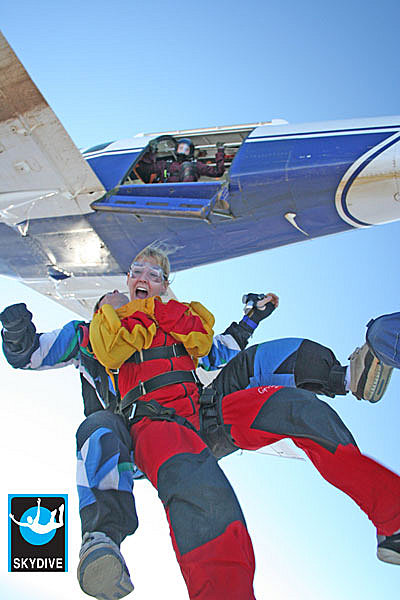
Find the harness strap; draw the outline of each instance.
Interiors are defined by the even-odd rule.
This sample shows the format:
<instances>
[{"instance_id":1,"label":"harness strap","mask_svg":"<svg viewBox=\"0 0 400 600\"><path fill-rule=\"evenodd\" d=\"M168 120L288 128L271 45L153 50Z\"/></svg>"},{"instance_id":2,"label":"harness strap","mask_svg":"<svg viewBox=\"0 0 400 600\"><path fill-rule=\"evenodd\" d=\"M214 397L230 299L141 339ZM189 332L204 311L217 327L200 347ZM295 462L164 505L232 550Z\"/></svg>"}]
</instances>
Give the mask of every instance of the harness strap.
<instances>
[{"instance_id":1,"label":"harness strap","mask_svg":"<svg viewBox=\"0 0 400 600\"><path fill-rule=\"evenodd\" d=\"M177 414L174 408L170 407L166 407L152 399L148 401L137 401L135 404L135 409L133 417L129 421L129 426L139 421L145 417L149 418L152 420L157 420L172 421L196 431L195 427L185 418L182 416Z\"/></svg>"},{"instance_id":2,"label":"harness strap","mask_svg":"<svg viewBox=\"0 0 400 600\"><path fill-rule=\"evenodd\" d=\"M200 422L200 434L203 440L211 450L215 458L219 459L232 453L239 448L234 443L227 427L224 423L219 399L216 395L216 391L211 385L202 390L199 400L200 406L199 414Z\"/></svg>"},{"instance_id":3,"label":"harness strap","mask_svg":"<svg viewBox=\"0 0 400 600\"><path fill-rule=\"evenodd\" d=\"M234 443L229 433L228 428L224 425L219 403L215 397L215 390L211 387L207 387L202 390L199 400L200 406L199 414L200 420L200 431L195 430L197 429L183 416L176 414L175 408L163 406L153 399L146 401L137 401L133 403L130 414L126 410L125 416L128 420L129 426L138 422L143 418L146 417L152 420L161 420L175 422L189 428L194 431L200 436L210 449L215 457L219 459L230 454L238 449ZM124 398L125 401L129 393Z\"/></svg>"},{"instance_id":4,"label":"harness strap","mask_svg":"<svg viewBox=\"0 0 400 600\"><path fill-rule=\"evenodd\" d=\"M178 343L168 346L163 346L146 349L140 351L136 351L124 362L133 362L139 364L146 361L166 358L165 359L184 356L189 354L182 343Z\"/></svg>"},{"instance_id":5,"label":"harness strap","mask_svg":"<svg viewBox=\"0 0 400 600\"><path fill-rule=\"evenodd\" d=\"M129 391L121 401L120 410L129 420L130 416L126 412L138 399L147 394L165 386L186 382L199 383L194 371L188 371L178 370L176 371L171 371L158 375L140 383ZM131 414L134 412L132 409Z\"/></svg>"}]
</instances>

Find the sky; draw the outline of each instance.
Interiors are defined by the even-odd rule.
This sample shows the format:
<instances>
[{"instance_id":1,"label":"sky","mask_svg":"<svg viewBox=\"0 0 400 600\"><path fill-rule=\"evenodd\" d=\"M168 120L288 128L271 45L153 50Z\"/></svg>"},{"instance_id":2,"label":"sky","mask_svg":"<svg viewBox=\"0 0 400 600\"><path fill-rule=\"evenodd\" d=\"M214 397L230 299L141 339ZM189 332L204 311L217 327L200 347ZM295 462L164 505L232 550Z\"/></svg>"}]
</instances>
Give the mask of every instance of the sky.
<instances>
[{"instance_id":1,"label":"sky","mask_svg":"<svg viewBox=\"0 0 400 600\"><path fill-rule=\"evenodd\" d=\"M175 1L58 2L21 0L2 8L1 30L79 148L144 132L236 124L282 118L292 123L398 114L400 95L398 52L399 2L385 0L375 4L352 0L331 3L311 0L278 2L249 0L241 5L223 0L194 3ZM1 502L0 589L2 598L45 600L84 599L75 578L80 542L80 528L75 487L75 431L83 417L78 373L72 368L31 374L12 370L0 356L0 373L2 386L0 450L2 454ZM280 296L280 308L259 327L251 343L288 336L307 337L329 346L343 365L356 346L363 344L366 323L373 317L399 310L398 246L400 223L349 232L177 273L171 286L180 299L200 301L215 314L217 333L241 317L243 292L273 291ZM375 528L350 499L324 481L307 460L293 460L244 451L220 461L239 498L255 548L256 562L255 592L258 600L308 600L312 598L366 600L398 596L399 569L376 560ZM17 494L69 493L69 572L64 574L7 574L7 494ZM161 504L149 482L134 485L140 524L138 532L123 543L122 550L132 575L136 599L186 600L188 594L174 557ZM350 396L327 400L349 427L363 452L399 473L400 374L395 372L384 399L374 406ZM0 278L1 308L15 302L25 302L32 311L38 331L50 331L77 316L13 280Z\"/></svg>"}]
</instances>

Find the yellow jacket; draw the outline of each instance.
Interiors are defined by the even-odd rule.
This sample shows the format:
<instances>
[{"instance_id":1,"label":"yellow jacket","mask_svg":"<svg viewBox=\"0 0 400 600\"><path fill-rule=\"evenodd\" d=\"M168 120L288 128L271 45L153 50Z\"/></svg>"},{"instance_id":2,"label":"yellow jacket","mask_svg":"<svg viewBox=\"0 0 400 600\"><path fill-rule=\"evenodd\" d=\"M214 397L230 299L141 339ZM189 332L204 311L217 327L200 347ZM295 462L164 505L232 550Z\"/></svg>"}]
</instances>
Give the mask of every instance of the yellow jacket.
<instances>
[{"instance_id":1,"label":"yellow jacket","mask_svg":"<svg viewBox=\"0 0 400 600\"><path fill-rule=\"evenodd\" d=\"M214 317L200 302L182 303L172 300L165 304L157 297L150 298L134 300L116 310L110 305L104 304L93 317L90 327L90 339L93 350L99 362L109 369L118 369L134 352L151 347L158 327L178 341L183 343L189 354L195 358L207 355L212 347ZM120 322L124 318L124 325Z\"/></svg>"}]
</instances>

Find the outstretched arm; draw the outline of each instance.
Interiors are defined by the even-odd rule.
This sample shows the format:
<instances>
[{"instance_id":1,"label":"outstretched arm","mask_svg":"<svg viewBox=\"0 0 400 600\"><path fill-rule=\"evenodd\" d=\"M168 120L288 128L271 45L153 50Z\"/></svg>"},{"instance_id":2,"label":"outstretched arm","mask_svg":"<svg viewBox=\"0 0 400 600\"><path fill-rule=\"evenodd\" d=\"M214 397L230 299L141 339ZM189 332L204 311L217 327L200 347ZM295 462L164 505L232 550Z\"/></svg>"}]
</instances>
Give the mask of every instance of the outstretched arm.
<instances>
[{"instance_id":1,"label":"outstretched arm","mask_svg":"<svg viewBox=\"0 0 400 600\"><path fill-rule=\"evenodd\" d=\"M215 158L215 166L204 164L199 161L196 163L199 176L218 177L222 176L225 170L224 163L225 156L224 153L224 148L220 147L217 151Z\"/></svg>"},{"instance_id":2,"label":"outstretched arm","mask_svg":"<svg viewBox=\"0 0 400 600\"><path fill-rule=\"evenodd\" d=\"M9 516L13 522L20 526L30 527L30 524L26 523L18 522L10 512Z\"/></svg>"},{"instance_id":3,"label":"outstretched arm","mask_svg":"<svg viewBox=\"0 0 400 600\"><path fill-rule=\"evenodd\" d=\"M275 294L271 293L265 294L258 294L250 293L243 296L243 301L246 305L245 310L245 315L241 322L250 332L251 335L260 322L269 316L279 305L279 297Z\"/></svg>"},{"instance_id":4,"label":"outstretched arm","mask_svg":"<svg viewBox=\"0 0 400 600\"><path fill-rule=\"evenodd\" d=\"M82 334L81 326L85 324L81 321L71 321L60 329L44 333L36 333L36 329L32 321L32 315L25 304L17 304L6 308L0 315L0 319L3 324L2 336L3 340L3 349L6 359L12 367L36 370L62 367L71 364L77 365L76 361L80 361L80 341Z\"/></svg>"},{"instance_id":5,"label":"outstretched arm","mask_svg":"<svg viewBox=\"0 0 400 600\"><path fill-rule=\"evenodd\" d=\"M40 508L41 500L42 499L38 498L37 503L37 510L36 515L33 521L33 524L35 524L39 523L40 515Z\"/></svg>"}]
</instances>

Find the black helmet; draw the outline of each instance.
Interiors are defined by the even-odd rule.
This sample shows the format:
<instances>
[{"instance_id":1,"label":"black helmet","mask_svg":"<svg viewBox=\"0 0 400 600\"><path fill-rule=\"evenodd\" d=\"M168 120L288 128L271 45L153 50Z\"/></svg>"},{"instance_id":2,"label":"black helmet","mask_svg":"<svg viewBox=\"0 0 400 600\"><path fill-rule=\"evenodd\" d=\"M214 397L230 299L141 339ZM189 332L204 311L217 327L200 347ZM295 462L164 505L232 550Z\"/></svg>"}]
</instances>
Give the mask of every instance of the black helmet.
<instances>
[{"instance_id":1,"label":"black helmet","mask_svg":"<svg viewBox=\"0 0 400 600\"><path fill-rule=\"evenodd\" d=\"M177 152L178 159L184 159L193 158L194 152L194 146L190 138L183 138L179 140L178 139L176 154Z\"/></svg>"}]
</instances>

